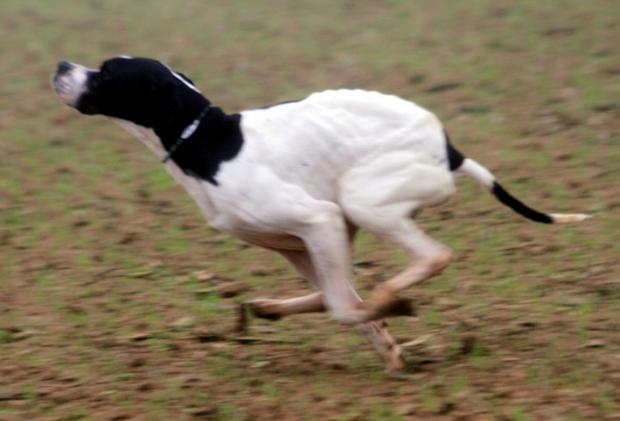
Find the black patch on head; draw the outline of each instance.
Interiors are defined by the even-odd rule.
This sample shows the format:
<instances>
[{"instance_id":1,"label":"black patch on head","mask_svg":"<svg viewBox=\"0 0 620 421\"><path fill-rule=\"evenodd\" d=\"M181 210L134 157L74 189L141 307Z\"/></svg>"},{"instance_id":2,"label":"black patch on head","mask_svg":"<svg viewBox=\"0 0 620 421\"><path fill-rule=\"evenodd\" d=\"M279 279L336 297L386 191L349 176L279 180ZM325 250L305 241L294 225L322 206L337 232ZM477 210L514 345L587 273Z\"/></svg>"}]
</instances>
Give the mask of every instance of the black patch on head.
<instances>
[{"instance_id":1,"label":"black patch on head","mask_svg":"<svg viewBox=\"0 0 620 421\"><path fill-rule=\"evenodd\" d=\"M174 75L168 67L156 60L145 58L119 58L104 61L99 71L91 72L88 76L86 92L79 98L76 108L81 112L87 114L99 114L122 119L154 130L167 151L177 141L186 127L191 124L210 103L203 95L187 86L184 82ZM210 107L209 112L191 137L185 140L171 158L186 174L204 179L216 185L215 176L221 163L235 157L241 149L243 142L240 126L241 115L228 115L216 107ZM181 78L193 85L192 81L183 74L175 72Z\"/></svg>"},{"instance_id":2,"label":"black patch on head","mask_svg":"<svg viewBox=\"0 0 620 421\"><path fill-rule=\"evenodd\" d=\"M179 94L190 90L182 81L175 77L167 67L159 61L145 58L114 58L104 62L99 71L91 72L88 76L86 92L79 98L76 108L80 111L87 114L99 114L124 119L146 127L153 127L179 112L183 112L183 105L179 100Z\"/></svg>"},{"instance_id":3,"label":"black patch on head","mask_svg":"<svg viewBox=\"0 0 620 421\"><path fill-rule=\"evenodd\" d=\"M540 212L529 207L516 198L511 195L498 183L494 181L493 185L492 192L499 201L524 217L536 222L550 224L554 222L550 215Z\"/></svg>"}]
</instances>

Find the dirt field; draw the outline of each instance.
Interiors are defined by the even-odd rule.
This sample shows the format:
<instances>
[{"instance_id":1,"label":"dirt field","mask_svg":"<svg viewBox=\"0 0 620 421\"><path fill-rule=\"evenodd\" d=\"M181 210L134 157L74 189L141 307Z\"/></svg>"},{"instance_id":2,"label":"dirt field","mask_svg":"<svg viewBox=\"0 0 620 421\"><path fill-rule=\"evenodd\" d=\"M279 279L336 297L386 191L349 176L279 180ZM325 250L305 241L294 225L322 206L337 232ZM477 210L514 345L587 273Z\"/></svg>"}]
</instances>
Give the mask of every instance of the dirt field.
<instances>
[{"instance_id":1,"label":"dirt field","mask_svg":"<svg viewBox=\"0 0 620 421\"><path fill-rule=\"evenodd\" d=\"M151 420L202 419L227 420L407 420L620 420L620 38L620 2L613 0L471 1L223 1L67 1L3 0L0 4L0 356L0 420ZM238 303L256 296L289 297L309 291L307 285L277 256L209 229L187 195L165 173L156 159L143 146L102 117L83 117L58 102L48 84L57 60L62 58L95 66L105 58L120 54L159 57L190 76L214 103L232 111L303 96L324 88L357 87L398 94L431 109L443 120L458 148L491 168L508 189L541 210L589 212L596 217L578 226L543 226L520 219L469 180L459 180L459 193L446 205L423 212L419 223L432 235L456 250L456 262L438 278L408 291L420 310L417 319L391 319L390 329L400 342L417 341L408 349L409 379L397 380L385 377L382 363L361 336L321 315L289 318L278 322L253 321L243 338L234 332ZM364 294L404 266L404 255L362 233L356 244L357 285ZM225 293L217 288L224 282L235 282Z\"/></svg>"}]
</instances>

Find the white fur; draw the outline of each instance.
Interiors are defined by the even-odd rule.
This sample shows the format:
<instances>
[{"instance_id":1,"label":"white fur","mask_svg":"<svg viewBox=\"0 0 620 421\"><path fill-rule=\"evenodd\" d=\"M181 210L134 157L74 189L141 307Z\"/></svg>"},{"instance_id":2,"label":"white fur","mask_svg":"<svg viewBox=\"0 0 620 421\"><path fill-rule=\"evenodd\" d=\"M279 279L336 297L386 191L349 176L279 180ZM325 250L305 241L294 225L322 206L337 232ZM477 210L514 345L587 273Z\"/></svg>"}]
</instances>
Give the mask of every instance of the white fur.
<instances>
[{"instance_id":1,"label":"white fur","mask_svg":"<svg viewBox=\"0 0 620 421\"><path fill-rule=\"evenodd\" d=\"M77 64L71 63L71 69L56 78L53 82L53 86L56 92L64 102L71 106L75 106L78 99L86 90L86 81L88 76L88 72L94 70Z\"/></svg>"},{"instance_id":2,"label":"white fur","mask_svg":"<svg viewBox=\"0 0 620 421\"><path fill-rule=\"evenodd\" d=\"M492 188L495 181L494 175L487 169L475 161L467 157L463 162L461 166L458 170L458 174L459 173L465 174L473 178L481 184L486 187L490 189Z\"/></svg>"}]
</instances>

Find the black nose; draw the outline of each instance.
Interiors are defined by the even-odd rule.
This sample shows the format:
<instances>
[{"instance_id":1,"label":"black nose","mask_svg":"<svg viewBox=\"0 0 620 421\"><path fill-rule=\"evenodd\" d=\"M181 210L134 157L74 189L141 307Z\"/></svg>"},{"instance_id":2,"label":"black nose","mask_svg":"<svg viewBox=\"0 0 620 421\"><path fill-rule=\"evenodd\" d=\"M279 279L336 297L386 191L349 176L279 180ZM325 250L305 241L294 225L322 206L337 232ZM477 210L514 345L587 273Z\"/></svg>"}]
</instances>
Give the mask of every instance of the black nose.
<instances>
[{"instance_id":1,"label":"black nose","mask_svg":"<svg viewBox=\"0 0 620 421\"><path fill-rule=\"evenodd\" d=\"M57 73L59 75L64 73L68 71L72 68L72 64L66 61L63 60L58 62Z\"/></svg>"}]
</instances>

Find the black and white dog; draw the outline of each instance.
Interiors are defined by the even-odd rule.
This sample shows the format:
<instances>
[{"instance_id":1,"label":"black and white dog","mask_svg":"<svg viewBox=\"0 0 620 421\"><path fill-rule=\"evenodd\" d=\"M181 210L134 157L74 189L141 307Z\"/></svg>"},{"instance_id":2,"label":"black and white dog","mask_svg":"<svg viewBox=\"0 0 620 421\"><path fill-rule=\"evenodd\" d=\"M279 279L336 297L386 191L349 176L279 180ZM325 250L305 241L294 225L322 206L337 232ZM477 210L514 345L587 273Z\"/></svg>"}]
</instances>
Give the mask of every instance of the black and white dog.
<instances>
[{"instance_id":1,"label":"black and white dog","mask_svg":"<svg viewBox=\"0 0 620 421\"><path fill-rule=\"evenodd\" d=\"M61 61L53 78L54 89L64 102L85 114L99 114L111 117L147 145L165 164L165 168L188 192L213 227L233 234L245 241L281 253L318 291L302 297L287 299L255 299L247 305L259 317L275 319L292 314L327 311L339 322L358 325L386 360L389 371L402 368L400 350L378 319L408 312L408 302L397 297L399 291L439 273L449 264L452 252L417 228L413 218L420 209L442 203L455 192L454 179L458 173L469 175L486 187L503 203L525 217L541 223L579 222L587 217L582 214L547 214L531 209L505 191L486 168L464 156L451 145L439 120L430 112L413 103L394 96L359 90L333 90L313 94L303 100L230 114L211 104L187 77L156 60L121 56L104 61L99 70ZM402 248L411 257L411 265L398 275L376 287L368 300L363 301L353 287L351 244L359 227Z\"/></svg>"}]
</instances>

